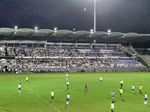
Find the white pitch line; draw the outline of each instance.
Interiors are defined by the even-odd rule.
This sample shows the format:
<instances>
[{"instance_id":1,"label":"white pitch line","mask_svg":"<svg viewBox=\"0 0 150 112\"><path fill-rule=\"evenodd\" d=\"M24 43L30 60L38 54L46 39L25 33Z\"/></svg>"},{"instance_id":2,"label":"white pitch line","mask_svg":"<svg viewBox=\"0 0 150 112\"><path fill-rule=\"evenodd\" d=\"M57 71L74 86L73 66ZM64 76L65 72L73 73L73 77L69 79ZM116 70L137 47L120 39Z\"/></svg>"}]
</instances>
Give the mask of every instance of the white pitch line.
<instances>
[{"instance_id":1,"label":"white pitch line","mask_svg":"<svg viewBox=\"0 0 150 112\"><path fill-rule=\"evenodd\" d=\"M26 85L24 83L24 86L28 89L38 97L46 103L48 104L58 112L61 112L59 109L54 106L44 99L38 94ZM13 79L19 83L21 82L15 78L11 76Z\"/></svg>"}]
</instances>

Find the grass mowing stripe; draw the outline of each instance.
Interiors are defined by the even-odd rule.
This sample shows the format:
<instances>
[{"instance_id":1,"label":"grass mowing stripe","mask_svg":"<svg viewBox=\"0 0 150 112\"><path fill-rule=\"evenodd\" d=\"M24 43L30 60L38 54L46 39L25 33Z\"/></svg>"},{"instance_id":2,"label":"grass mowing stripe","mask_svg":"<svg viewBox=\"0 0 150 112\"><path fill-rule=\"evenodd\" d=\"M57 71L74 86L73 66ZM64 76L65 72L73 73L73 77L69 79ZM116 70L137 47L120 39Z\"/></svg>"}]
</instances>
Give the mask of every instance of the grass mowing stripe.
<instances>
[{"instance_id":1,"label":"grass mowing stripe","mask_svg":"<svg viewBox=\"0 0 150 112\"><path fill-rule=\"evenodd\" d=\"M27 88L29 90L35 95L45 102L46 103L53 108L58 112L62 112L60 110L53 105L48 102L44 99L37 93L30 88L25 84L23 86ZM11 76L11 78L19 83L21 82L15 78Z\"/></svg>"}]
</instances>

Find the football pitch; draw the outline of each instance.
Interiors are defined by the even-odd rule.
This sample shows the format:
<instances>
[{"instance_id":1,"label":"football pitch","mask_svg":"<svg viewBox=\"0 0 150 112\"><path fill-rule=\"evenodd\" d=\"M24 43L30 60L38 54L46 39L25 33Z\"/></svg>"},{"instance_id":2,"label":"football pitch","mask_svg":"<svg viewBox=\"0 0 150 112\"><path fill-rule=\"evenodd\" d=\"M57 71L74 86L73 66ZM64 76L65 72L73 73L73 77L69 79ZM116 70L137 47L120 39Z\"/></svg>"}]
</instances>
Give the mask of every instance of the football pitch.
<instances>
[{"instance_id":1,"label":"football pitch","mask_svg":"<svg viewBox=\"0 0 150 112\"><path fill-rule=\"evenodd\" d=\"M115 92L115 112L150 112L150 103L148 97L148 103L146 106L144 103L144 95L146 91L149 97L150 95L150 73L138 72L128 72L124 73L69 73L69 80L70 84L69 86L69 90L66 90L66 73L37 74L24 74L12 75L8 74L0 75L0 112L110 112L110 106L112 101L111 92L113 89ZM119 89L121 80L123 80L124 84L123 88L124 90L122 99L120 99ZM53 89L55 93L55 100L51 102L51 90ZM66 105L66 99L67 93L70 93L70 100L69 105ZM138 94L140 82L143 87L143 94ZM21 81L22 86L21 90L21 94L18 94L18 85ZM84 86L86 82L88 85L88 92L84 92ZM135 94L131 91L133 82L135 85ZM99 78L101 75L103 78L103 83L100 83ZM27 75L29 78L29 82L24 81Z\"/></svg>"}]
</instances>

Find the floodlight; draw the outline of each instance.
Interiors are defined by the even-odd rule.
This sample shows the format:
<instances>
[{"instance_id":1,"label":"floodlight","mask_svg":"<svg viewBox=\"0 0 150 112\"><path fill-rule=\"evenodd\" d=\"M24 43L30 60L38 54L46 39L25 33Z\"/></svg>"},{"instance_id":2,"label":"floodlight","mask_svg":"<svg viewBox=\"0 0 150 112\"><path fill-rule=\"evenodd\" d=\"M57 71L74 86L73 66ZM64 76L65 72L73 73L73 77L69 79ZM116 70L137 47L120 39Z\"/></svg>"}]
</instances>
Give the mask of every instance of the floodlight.
<instances>
[{"instance_id":1,"label":"floodlight","mask_svg":"<svg viewBox=\"0 0 150 112\"><path fill-rule=\"evenodd\" d=\"M56 34L57 32L57 28L55 26L54 31Z\"/></svg>"},{"instance_id":2,"label":"floodlight","mask_svg":"<svg viewBox=\"0 0 150 112\"><path fill-rule=\"evenodd\" d=\"M57 28L55 26L54 31L57 31Z\"/></svg>"},{"instance_id":3,"label":"floodlight","mask_svg":"<svg viewBox=\"0 0 150 112\"><path fill-rule=\"evenodd\" d=\"M33 29L38 30L38 27L37 26Z\"/></svg>"},{"instance_id":4,"label":"floodlight","mask_svg":"<svg viewBox=\"0 0 150 112\"><path fill-rule=\"evenodd\" d=\"M93 34L94 32L93 28L92 30L91 28L90 33Z\"/></svg>"},{"instance_id":5,"label":"floodlight","mask_svg":"<svg viewBox=\"0 0 150 112\"><path fill-rule=\"evenodd\" d=\"M17 30L18 28L18 26L14 26L14 29Z\"/></svg>"},{"instance_id":6,"label":"floodlight","mask_svg":"<svg viewBox=\"0 0 150 112\"><path fill-rule=\"evenodd\" d=\"M77 29L73 28L73 32L74 31Z\"/></svg>"},{"instance_id":7,"label":"floodlight","mask_svg":"<svg viewBox=\"0 0 150 112\"><path fill-rule=\"evenodd\" d=\"M107 33L111 33L111 32L110 28L107 32Z\"/></svg>"}]
</instances>

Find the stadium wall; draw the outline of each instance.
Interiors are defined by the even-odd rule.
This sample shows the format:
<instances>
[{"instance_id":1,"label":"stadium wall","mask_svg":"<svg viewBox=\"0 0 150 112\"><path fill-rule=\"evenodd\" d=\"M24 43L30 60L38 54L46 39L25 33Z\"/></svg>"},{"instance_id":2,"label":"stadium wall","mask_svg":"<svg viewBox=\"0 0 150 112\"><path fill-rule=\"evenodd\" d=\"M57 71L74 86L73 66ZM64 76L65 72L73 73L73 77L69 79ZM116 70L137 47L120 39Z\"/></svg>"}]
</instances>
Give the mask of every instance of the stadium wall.
<instances>
[{"instance_id":1,"label":"stadium wall","mask_svg":"<svg viewBox=\"0 0 150 112\"><path fill-rule=\"evenodd\" d=\"M35 68L29 69L26 71L33 73L47 73L62 72L135 72L148 71L148 70L145 66L141 71L141 68L138 68L132 67L130 68L72 68L68 69L64 68ZM24 70L19 71L22 72L24 72Z\"/></svg>"}]
</instances>

